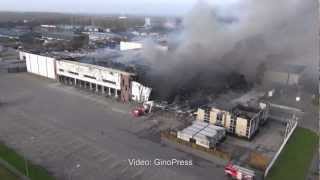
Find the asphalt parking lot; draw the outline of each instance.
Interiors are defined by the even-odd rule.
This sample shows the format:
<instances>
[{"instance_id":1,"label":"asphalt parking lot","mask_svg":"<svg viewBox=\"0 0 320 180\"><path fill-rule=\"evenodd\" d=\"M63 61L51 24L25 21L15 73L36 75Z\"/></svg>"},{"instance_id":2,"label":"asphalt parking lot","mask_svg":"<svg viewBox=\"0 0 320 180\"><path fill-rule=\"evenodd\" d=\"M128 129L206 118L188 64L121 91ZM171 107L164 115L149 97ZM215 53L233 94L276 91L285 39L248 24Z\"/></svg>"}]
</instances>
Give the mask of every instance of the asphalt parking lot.
<instances>
[{"instance_id":1,"label":"asphalt parking lot","mask_svg":"<svg viewBox=\"0 0 320 180\"><path fill-rule=\"evenodd\" d=\"M45 167L59 179L95 180L130 179L163 180L167 179L197 180L205 179L220 180L226 179L222 167L200 158L196 158L192 155L161 144L161 143L148 138L148 130L153 127L156 122L142 118L133 118L129 113L133 106L119 103L113 100L79 91L72 88L63 86L53 81L25 73L11 74L0 72L0 140L12 147L36 163ZM166 160L174 159L192 160L193 166L142 166L136 167L130 166L128 160L132 158L146 160L152 160L159 158Z\"/></svg>"},{"instance_id":2,"label":"asphalt parking lot","mask_svg":"<svg viewBox=\"0 0 320 180\"><path fill-rule=\"evenodd\" d=\"M252 152L254 152L258 153L271 160L275 154L279 149L284 139L285 125L281 124L280 122L276 121L270 119L267 123L267 124L261 127L256 135L251 141L237 137L229 136L228 137L223 143L223 147L234 154L236 159L240 159L244 157ZM240 149L244 149L244 153L240 153Z\"/></svg>"}]
</instances>

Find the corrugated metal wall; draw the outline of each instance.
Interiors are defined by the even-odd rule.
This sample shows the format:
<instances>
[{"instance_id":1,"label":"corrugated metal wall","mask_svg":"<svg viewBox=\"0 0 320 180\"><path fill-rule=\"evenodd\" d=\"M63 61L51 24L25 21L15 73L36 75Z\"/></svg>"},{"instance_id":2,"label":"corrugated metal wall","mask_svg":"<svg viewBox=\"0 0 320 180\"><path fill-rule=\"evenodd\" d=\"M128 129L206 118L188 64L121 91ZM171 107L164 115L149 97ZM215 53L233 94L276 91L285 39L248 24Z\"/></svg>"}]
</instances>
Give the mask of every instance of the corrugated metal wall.
<instances>
[{"instance_id":1,"label":"corrugated metal wall","mask_svg":"<svg viewBox=\"0 0 320 180\"><path fill-rule=\"evenodd\" d=\"M27 71L31 73L46 77L52 79L56 79L55 64L55 59L53 58L42 56L24 52L20 52L20 58L26 60Z\"/></svg>"}]
</instances>

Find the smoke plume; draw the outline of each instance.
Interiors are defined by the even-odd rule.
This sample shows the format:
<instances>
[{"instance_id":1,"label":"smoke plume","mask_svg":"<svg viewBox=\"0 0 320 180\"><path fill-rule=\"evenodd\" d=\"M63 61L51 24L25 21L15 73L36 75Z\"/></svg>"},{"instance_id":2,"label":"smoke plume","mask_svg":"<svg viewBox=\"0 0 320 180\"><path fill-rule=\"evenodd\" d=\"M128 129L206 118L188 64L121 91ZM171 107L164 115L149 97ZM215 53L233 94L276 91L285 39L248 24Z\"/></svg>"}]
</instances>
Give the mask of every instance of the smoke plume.
<instances>
[{"instance_id":1,"label":"smoke plume","mask_svg":"<svg viewBox=\"0 0 320 180\"><path fill-rule=\"evenodd\" d=\"M257 67L261 62L274 63L284 63L303 64L309 67L308 71L313 70L312 67L317 67L317 52L318 48L317 5L317 0L283 0L279 1L269 0L239 0L232 3L222 3L224 2L209 4L200 0L184 18L183 23L183 30L170 36L175 38L169 39L171 45L168 52L157 49L155 45L150 42L146 43L143 54L146 62L150 67L150 71L145 75L149 84L157 91L157 95L163 99L173 99L180 95L192 96L203 95L214 93L219 94L228 89L246 88L250 83L246 84L246 82L254 82Z\"/></svg>"}]
</instances>

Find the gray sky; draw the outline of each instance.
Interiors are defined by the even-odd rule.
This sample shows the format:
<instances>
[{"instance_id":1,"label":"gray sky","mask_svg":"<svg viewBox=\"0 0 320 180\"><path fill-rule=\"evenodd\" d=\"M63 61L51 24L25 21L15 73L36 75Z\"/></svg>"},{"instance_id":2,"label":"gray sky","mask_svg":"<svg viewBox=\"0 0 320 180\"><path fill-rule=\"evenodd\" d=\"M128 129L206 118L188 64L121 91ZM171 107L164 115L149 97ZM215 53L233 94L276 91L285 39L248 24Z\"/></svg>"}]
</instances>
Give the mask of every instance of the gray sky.
<instances>
[{"instance_id":1,"label":"gray sky","mask_svg":"<svg viewBox=\"0 0 320 180\"><path fill-rule=\"evenodd\" d=\"M192 6L197 0L0 0L0 11L41 11L60 12L83 13L112 13L135 14L176 14L180 15L186 13ZM218 4L222 2L235 2L240 0L205 0L207 1Z\"/></svg>"}]
</instances>

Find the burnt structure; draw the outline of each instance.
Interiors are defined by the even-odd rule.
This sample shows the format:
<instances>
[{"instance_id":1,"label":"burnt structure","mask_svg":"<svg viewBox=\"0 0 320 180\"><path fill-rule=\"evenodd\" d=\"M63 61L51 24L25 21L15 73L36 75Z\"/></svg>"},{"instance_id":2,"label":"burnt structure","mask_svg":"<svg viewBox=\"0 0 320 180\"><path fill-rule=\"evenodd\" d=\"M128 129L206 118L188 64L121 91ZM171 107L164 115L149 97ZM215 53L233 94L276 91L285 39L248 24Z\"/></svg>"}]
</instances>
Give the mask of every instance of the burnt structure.
<instances>
[{"instance_id":1,"label":"burnt structure","mask_svg":"<svg viewBox=\"0 0 320 180\"><path fill-rule=\"evenodd\" d=\"M197 114L197 120L207 122L219 126L226 128L227 132L235 135L249 139L252 139L254 135L258 132L260 125L265 123L267 120L269 112L269 105L264 103L260 103L260 107L251 107L240 105L239 104L229 109L217 108L216 106L212 107L202 107L198 109Z\"/></svg>"}]
</instances>

